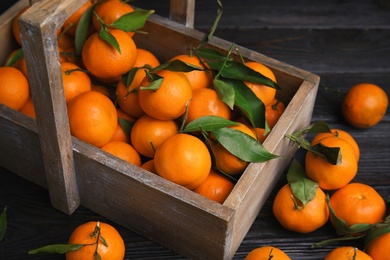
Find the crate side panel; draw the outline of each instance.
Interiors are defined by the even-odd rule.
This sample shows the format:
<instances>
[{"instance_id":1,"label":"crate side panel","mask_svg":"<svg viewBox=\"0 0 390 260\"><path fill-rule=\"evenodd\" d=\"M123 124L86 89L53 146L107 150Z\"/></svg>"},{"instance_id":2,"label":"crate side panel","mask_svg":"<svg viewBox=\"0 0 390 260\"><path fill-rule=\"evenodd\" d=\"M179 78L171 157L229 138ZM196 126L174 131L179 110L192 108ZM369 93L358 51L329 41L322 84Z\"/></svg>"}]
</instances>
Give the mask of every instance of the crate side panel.
<instances>
[{"instance_id":1,"label":"crate side panel","mask_svg":"<svg viewBox=\"0 0 390 260\"><path fill-rule=\"evenodd\" d=\"M124 162L100 150L80 142L75 142L75 160L81 200L82 205L176 252L188 258L222 259L230 238L233 213L229 208L213 204L216 209L204 210L210 206L196 207L209 200L194 195L193 192L174 184L140 168Z\"/></svg>"},{"instance_id":2,"label":"crate side panel","mask_svg":"<svg viewBox=\"0 0 390 260\"><path fill-rule=\"evenodd\" d=\"M0 139L0 165L37 184L44 187L47 187L46 176L45 178L44 168L39 141L39 137L37 132L35 120L34 120L19 112L0 104L0 131L2 136Z\"/></svg>"},{"instance_id":3,"label":"crate side panel","mask_svg":"<svg viewBox=\"0 0 390 260\"><path fill-rule=\"evenodd\" d=\"M236 191L233 195L229 197L230 201L226 201L228 205L235 205L236 213L236 219L245 219L245 221L234 222L235 244L239 245L257 216L270 193L284 171L290 162L297 149L297 145L292 145L285 135L309 125L314 105L318 84L313 84L305 80L300 89L291 101L285 112L280 120L280 127L274 128L277 131L271 132L264 144L268 151L283 157L271 160L266 163L253 163L247 168L245 173L240 179L241 184L238 187L251 187L243 191Z\"/></svg>"}]
</instances>

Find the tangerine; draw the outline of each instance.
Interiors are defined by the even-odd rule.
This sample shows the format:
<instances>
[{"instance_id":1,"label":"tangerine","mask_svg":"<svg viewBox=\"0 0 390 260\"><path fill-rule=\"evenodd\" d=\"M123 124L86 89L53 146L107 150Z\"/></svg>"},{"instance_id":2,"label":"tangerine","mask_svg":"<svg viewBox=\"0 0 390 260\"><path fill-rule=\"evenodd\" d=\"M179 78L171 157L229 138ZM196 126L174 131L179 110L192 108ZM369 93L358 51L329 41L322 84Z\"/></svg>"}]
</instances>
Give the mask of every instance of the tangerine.
<instances>
[{"instance_id":1,"label":"tangerine","mask_svg":"<svg viewBox=\"0 0 390 260\"><path fill-rule=\"evenodd\" d=\"M361 183L350 183L334 192L330 199L330 203L337 217L345 221L348 226L351 226L355 224L374 224L383 220L386 212L386 205L384 200L374 188L368 185Z\"/></svg>"},{"instance_id":2,"label":"tangerine","mask_svg":"<svg viewBox=\"0 0 390 260\"><path fill-rule=\"evenodd\" d=\"M187 103L192 97L192 88L186 77L181 72L177 72L166 70L161 70L156 74L164 79L163 80L160 86L157 90L148 89L147 87L150 83L148 76L142 81L141 86L145 87L145 89L138 91L138 97L140 106L144 112L152 117L162 120L169 120L178 118L185 113Z\"/></svg>"},{"instance_id":3,"label":"tangerine","mask_svg":"<svg viewBox=\"0 0 390 260\"><path fill-rule=\"evenodd\" d=\"M131 131L130 136L131 142L135 149L141 154L149 158L153 158L156 150L166 139L179 133L179 129L175 121L171 120L162 120L151 117L148 115L144 115L135 121Z\"/></svg>"},{"instance_id":4,"label":"tangerine","mask_svg":"<svg viewBox=\"0 0 390 260\"><path fill-rule=\"evenodd\" d=\"M280 224L285 228L289 230L301 233L307 233L315 231L327 223L329 216L329 211L326 200L326 195L321 188L317 188L315 197L304 205L295 197L289 184L285 184L278 192L273 203L273 211L274 215Z\"/></svg>"},{"instance_id":5,"label":"tangerine","mask_svg":"<svg viewBox=\"0 0 390 260\"><path fill-rule=\"evenodd\" d=\"M345 119L352 126L358 128L367 128L372 127L380 122L386 113L388 105L388 98L386 92L380 87L374 84L368 83L361 83L351 87L343 98L342 105L341 109Z\"/></svg>"},{"instance_id":6,"label":"tangerine","mask_svg":"<svg viewBox=\"0 0 390 260\"><path fill-rule=\"evenodd\" d=\"M307 176L312 180L318 183L321 188L325 190L333 190L338 189L346 185L356 176L358 169L358 164L354 148L346 141L335 136L330 136L320 140L320 143L325 146L333 148L340 147L341 161L339 164L332 164L320 156L308 151L305 158L305 167Z\"/></svg>"},{"instance_id":7,"label":"tangerine","mask_svg":"<svg viewBox=\"0 0 390 260\"><path fill-rule=\"evenodd\" d=\"M372 260L372 258L364 252L358 249L358 248L347 246L343 246L334 249L326 256L324 260Z\"/></svg>"},{"instance_id":8,"label":"tangerine","mask_svg":"<svg viewBox=\"0 0 390 260\"><path fill-rule=\"evenodd\" d=\"M173 136L164 141L157 149L154 158L154 162L156 173L166 179L192 190L198 187L207 177L211 169L211 156L206 145L201 140L194 136L187 134L180 133Z\"/></svg>"},{"instance_id":9,"label":"tangerine","mask_svg":"<svg viewBox=\"0 0 390 260\"><path fill-rule=\"evenodd\" d=\"M112 24L118 19L122 16L126 14L134 11L134 9L128 4L119 0L114 0L116 1L101 1L95 6L94 11L99 18L107 25L108 25L108 28L112 28ZM92 24L96 31L100 31L101 25L100 21L99 21L95 15L92 18Z\"/></svg>"},{"instance_id":10,"label":"tangerine","mask_svg":"<svg viewBox=\"0 0 390 260\"><path fill-rule=\"evenodd\" d=\"M285 110L286 107L285 107L284 103L275 98L274 99L268 106L266 106L265 114L266 120L271 130L273 128Z\"/></svg>"},{"instance_id":11,"label":"tangerine","mask_svg":"<svg viewBox=\"0 0 390 260\"><path fill-rule=\"evenodd\" d=\"M139 154L134 148L133 146L125 142L119 141L111 141L101 147L101 149L125 161L132 164L137 166L141 166L141 158Z\"/></svg>"},{"instance_id":12,"label":"tangerine","mask_svg":"<svg viewBox=\"0 0 390 260\"><path fill-rule=\"evenodd\" d=\"M217 170L212 169L206 179L196 188L193 191L203 196L219 203L222 205L234 187L233 181L216 171Z\"/></svg>"},{"instance_id":13,"label":"tangerine","mask_svg":"<svg viewBox=\"0 0 390 260\"><path fill-rule=\"evenodd\" d=\"M3 104L13 109L18 110L22 109L25 105L30 95L29 84L27 79L21 71L13 67L0 67L0 104Z\"/></svg>"},{"instance_id":14,"label":"tangerine","mask_svg":"<svg viewBox=\"0 0 390 260\"><path fill-rule=\"evenodd\" d=\"M367 247L366 252L375 260L389 260L390 258L390 232L387 232L378 237L368 244Z\"/></svg>"},{"instance_id":15,"label":"tangerine","mask_svg":"<svg viewBox=\"0 0 390 260\"><path fill-rule=\"evenodd\" d=\"M91 221L78 226L71 234L68 241L69 244L82 244L86 245L76 251L70 251L66 253L66 260L91 260L96 259L96 252L102 260L123 260L125 255L125 245L123 239L118 231L108 223Z\"/></svg>"},{"instance_id":16,"label":"tangerine","mask_svg":"<svg viewBox=\"0 0 390 260\"><path fill-rule=\"evenodd\" d=\"M199 89L202 88L209 88L212 84L212 72L208 71L204 64L200 61L198 57L194 55L184 54L180 54L170 59L170 61L175 60L179 60L181 61L200 68L204 70L194 70L187 72L184 73L190 83L193 90Z\"/></svg>"},{"instance_id":17,"label":"tangerine","mask_svg":"<svg viewBox=\"0 0 390 260\"><path fill-rule=\"evenodd\" d=\"M78 95L68 103L68 114L71 134L79 139L97 147L101 147L111 140L117 128L118 118L116 107L110 99L102 93L93 91L87 91Z\"/></svg>"},{"instance_id":18,"label":"tangerine","mask_svg":"<svg viewBox=\"0 0 390 260\"><path fill-rule=\"evenodd\" d=\"M276 247L270 246L263 246L252 250L245 258L245 260L269 260L273 259L278 260L289 260L291 259L285 252L280 249Z\"/></svg>"},{"instance_id":19,"label":"tangerine","mask_svg":"<svg viewBox=\"0 0 390 260\"><path fill-rule=\"evenodd\" d=\"M113 46L101 38L96 32L89 36L85 42L82 49L82 61L88 71L99 79L111 82L117 82L123 74L127 73L132 68L136 61L137 51L136 45L131 37L124 31L117 29L111 29L109 32L116 40L119 46L120 52Z\"/></svg>"},{"instance_id":20,"label":"tangerine","mask_svg":"<svg viewBox=\"0 0 390 260\"><path fill-rule=\"evenodd\" d=\"M266 106L270 105L271 103L274 99L276 95L276 89L271 87L256 83L245 81L244 83L250 88L263 103L265 107ZM252 62L246 62L246 66L256 71L275 82L276 82L276 78L273 72L266 66L258 62L250 61Z\"/></svg>"},{"instance_id":21,"label":"tangerine","mask_svg":"<svg viewBox=\"0 0 390 260\"><path fill-rule=\"evenodd\" d=\"M207 88L201 88L193 90L193 95L191 101L188 106L187 115L187 123L192 121L203 116L218 116L226 119L230 119L231 115L231 110L228 105L221 100L218 96L217 92L213 89Z\"/></svg>"},{"instance_id":22,"label":"tangerine","mask_svg":"<svg viewBox=\"0 0 390 260\"><path fill-rule=\"evenodd\" d=\"M68 102L78 95L83 92L90 91L92 87L91 84L91 80L87 73L81 70L81 68L75 64L70 62L63 62L59 65L61 65L62 76L62 80L64 91L65 98L66 102Z\"/></svg>"}]
</instances>

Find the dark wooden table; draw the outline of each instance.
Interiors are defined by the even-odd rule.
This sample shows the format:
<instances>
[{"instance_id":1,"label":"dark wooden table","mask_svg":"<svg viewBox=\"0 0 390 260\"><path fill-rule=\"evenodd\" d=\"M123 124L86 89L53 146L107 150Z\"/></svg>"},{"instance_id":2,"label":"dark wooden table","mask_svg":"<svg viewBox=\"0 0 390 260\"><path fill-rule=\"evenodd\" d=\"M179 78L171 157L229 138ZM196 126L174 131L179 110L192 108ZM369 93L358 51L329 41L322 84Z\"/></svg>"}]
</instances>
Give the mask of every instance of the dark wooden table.
<instances>
[{"instance_id":1,"label":"dark wooden table","mask_svg":"<svg viewBox=\"0 0 390 260\"><path fill-rule=\"evenodd\" d=\"M266 55L320 75L322 85L343 91L360 82L369 82L377 84L382 87L390 94L390 10L388 1L375 0L314 1L299 0L295 1L280 0L264 1L249 0L237 1L225 0L223 17L215 35ZM105 221L114 225L124 238L126 245L126 259L182 259L182 257L80 206L71 217L51 208L48 191L20 177L4 168L0 168L0 210L8 206L8 227L4 239L0 244L0 259L64 259L64 256L50 255L28 255L27 250L49 244L66 242L73 229L80 224L92 220ZM347 130L355 137L361 148L361 157L358 174L353 181L371 185L385 198L390 199L390 118L388 113L381 123L370 129L362 130L349 127L344 121L340 112L341 95L321 87L318 93L312 121L325 121L332 127ZM235 259L243 259L248 252L257 247L264 245L274 245L284 250L293 259L323 259L333 246L317 249L309 249L312 244L336 235L330 224L310 234L299 234L283 229L274 218L272 212L272 201L277 191L286 181L284 175L279 181L235 255ZM197 0L195 26L199 30L206 31L211 24L216 12L216 3L208 0ZM155 9L158 14L168 16L168 1L139 1L135 3L142 8ZM337 245L351 244L360 246L361 241L336 244ZM16 1L2 0L2 6L11 4ZM299 151L295 157L302 162L303 153Z\"/></svg>"}]
</instances>

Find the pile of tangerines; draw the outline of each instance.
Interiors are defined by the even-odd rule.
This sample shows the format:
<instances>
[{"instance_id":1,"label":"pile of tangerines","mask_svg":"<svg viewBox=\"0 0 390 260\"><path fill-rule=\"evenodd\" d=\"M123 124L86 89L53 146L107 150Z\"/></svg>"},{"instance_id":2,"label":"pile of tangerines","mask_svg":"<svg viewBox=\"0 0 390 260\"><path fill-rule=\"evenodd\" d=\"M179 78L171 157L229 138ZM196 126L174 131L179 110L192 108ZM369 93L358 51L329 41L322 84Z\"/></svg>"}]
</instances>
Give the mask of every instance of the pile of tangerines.
<instances>
[{"instance_id":1,"label":"pile of tangerines","mask_svg":"<svg viewBox=\"0 0 390 260\"><path fill-rule=\"evenodd\" d=\"M152 11L133 9L130 5L119 0L89 1L71 16L58 31L58 46L64 92L67 105L70 129L72 135L125 161L145 169L219 203L223 203L233 188L236 181L250 162L265 161L279 157L267 152L261 145L286 108L284 102L276 98L277 80L269 68L258 62L233 61L230 56L205 48L202 44L162 62L151 52L136 45L133 39L134 32L141 28ZM308 233L320 228L330 219L341 236L369 236L367 252L374 259L386 259L377 257L390 247L383 245L390 240L389 228L378 231L378 223L384 224L386 206L382 197L370 186L360 183L350 183L357 173L360 154L359 146L350 134L340 129L330 129L321 122L287 136L307 150L304 168L294 161L288 173L288 183L277 193L273 207L274 215L284 228L298 232ZM21 48L11 53L0 70L0 102L35 119L34 105L30 93L26 63ZM387 109L387 97L381 88L372 84L361 84L352 88L343 101L342 111L349 124L360 128L371 127L381 120ZM94 245L75 248L66 247L67 259L81 259L79 254L98 254L103 257L108 239L101 239L105 232L111 236L105 223L93 222L83 227L84 234L72 236L69 243ZM289 259L287 255L277 248L266 247L252 251L246 259ZM352 247L341 249L344 253L331 253L327 259L336 259L343 254L354 256L357 260L363 252ZM29 8L25 7L15 18L13 29L15 40L22 45L17 21L19 16ZM117 258L111 256L105 259L123 259L124 247L119 247ZM303 138L309 133L317 133L309 143ZM372 96L368 102L363 102L368 87ZM332 197L326 195L324 191L333 191ZM119 241L120 235L115 233L114 240ZM73 237L83 237L90 240L78 240Z\"/></svg>"}]
</instances>

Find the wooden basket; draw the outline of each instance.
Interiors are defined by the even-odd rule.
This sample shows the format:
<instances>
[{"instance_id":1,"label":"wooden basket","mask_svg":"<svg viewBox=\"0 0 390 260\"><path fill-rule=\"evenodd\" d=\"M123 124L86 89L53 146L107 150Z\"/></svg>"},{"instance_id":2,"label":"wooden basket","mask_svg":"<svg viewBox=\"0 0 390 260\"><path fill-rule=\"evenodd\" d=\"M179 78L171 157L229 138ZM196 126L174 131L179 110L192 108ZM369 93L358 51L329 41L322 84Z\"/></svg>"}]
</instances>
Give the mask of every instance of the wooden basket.
<instances>
[{"instance_id":1,"label":"wooden basket","mask_svg":"<svg viewBox=\"0 0 390 260\"><path fill-rule=\"evenodd\" d=\"M223 205L219 204L147 171L127 163L71 136L70 132L58 58L56 31L71 14L84 4L86 0L46 0L35 3L22 17L20 23L24 51L28 67L30 87L37 115L37 121L0 104L0 165L49 190L52 206L69 215L81 205L111 220L188 258L199 259L231 259L234 255L274 186L298 149L283 136L309 125L319 82L318 76L239 46L240 53L247 59L261 62L269 67L275 74L279 84L283 90L276 93L278 97L289 102L284 113L263 144L267 150L283 157L263 163L251 163L248 167ZM151 15L144 29L149 34L138 34L134 37L137 45L153 52L163 61L188 50L188 46L195 46L203 38L203 33L192 29L194 1L173 1L171 17L183 22L187 25L156 15ZM0 34L3 39L0 49L0 63L17 46L11 34L12 19L20 9L28 4L28 0L21 0L0 17ZM213 37L208 45L226 54L232 43Z\"/></svg>"}]
</instances>

